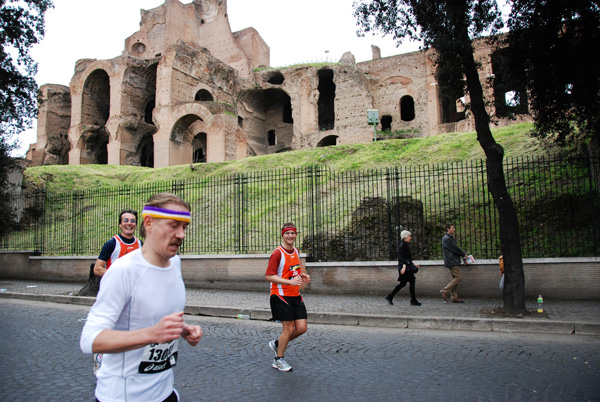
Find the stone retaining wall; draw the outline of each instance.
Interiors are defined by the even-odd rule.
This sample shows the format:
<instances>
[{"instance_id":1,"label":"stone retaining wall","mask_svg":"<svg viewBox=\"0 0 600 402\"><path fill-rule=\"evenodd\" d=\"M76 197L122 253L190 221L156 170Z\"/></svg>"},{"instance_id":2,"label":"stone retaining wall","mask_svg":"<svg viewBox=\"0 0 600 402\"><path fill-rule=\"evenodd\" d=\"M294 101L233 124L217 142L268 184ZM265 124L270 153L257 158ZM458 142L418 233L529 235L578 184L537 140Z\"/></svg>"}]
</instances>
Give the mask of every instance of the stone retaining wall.
<instances>
[{"instance_id":1,"label":"stone retaining wall","mask_svg":"<svg viewBox=\"0 0 600 402\"><path fill-rule=\"evenodd\" d=\"M526 298L535 298L538 294L549 295L556 299L569 300L600 300L600 257L579 258L524 259ZM182 256L182 273L186 286L202 288L267 291L269 284L263 279L269 256L265 254L250 255L222 255ZM343 294L387 294L397 283L397 269L395 261L376 261L372 262L346 262L306 263L312 282L304 293ZM35 256L33 252L12 252L0 251L0 279L87 282L90 264L95 261L96 256L59 257ZM502 291L498 286L501 278L496 260L478 260L475 264L461 268L463 278L459 293L461 297L502 297ZM415 261L422 266L417 275L417 296L437 296L441 288L450 281L449 271L443 265L441 260L431 261Z\"/></svg>"}]
</instances>

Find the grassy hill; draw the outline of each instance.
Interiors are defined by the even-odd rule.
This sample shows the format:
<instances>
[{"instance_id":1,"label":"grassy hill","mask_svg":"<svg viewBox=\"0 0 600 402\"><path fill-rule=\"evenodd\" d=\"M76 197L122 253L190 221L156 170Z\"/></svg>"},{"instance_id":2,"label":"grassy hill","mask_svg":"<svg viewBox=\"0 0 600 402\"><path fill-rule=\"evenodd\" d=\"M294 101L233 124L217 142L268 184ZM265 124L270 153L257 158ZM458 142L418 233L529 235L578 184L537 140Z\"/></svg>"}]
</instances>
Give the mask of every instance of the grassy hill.
<instances>
[{"instance_id":1,"label":"grassy hill","mask_svg":"<svg viewBox=\"0 0 600 402\"><path fill-rule=\"evenodd\" d=\"M80 190L176 180L188 180L200 177L218 176L242 172L262 171L319 164L338 171L364 170L399 166L422 165L480 159L484 158L484 153L476 139L476 133L453 133L421 138L388 140L369 143L336 146L303 150L246 158L242 160L218 163L195 164L193 172L188 164L163 168L147 168L131 166L91 165L58 165L27 168L25 172L25 181L28 186L45 187L52 192L69 192L73 190ZM540 155L555 152L555 148L548 146L529 136L532 125L528 123L521 123L492 130L495 140L503 146L507 157Z\"/></svg>"}]
</instances>

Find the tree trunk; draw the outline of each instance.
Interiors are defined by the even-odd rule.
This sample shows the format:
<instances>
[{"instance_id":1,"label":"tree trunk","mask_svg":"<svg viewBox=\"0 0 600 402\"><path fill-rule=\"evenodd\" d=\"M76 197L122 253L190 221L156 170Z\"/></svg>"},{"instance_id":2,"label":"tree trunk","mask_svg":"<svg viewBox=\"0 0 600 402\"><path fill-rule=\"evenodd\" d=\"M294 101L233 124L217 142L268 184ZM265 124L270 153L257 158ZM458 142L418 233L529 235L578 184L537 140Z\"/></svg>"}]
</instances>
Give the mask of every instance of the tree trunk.
<instances>
[{"instance_id":1,"label":"tree trunk","mask_svg":"<svg viewBox=\"0 0 600 402\"><path fill-rule=\"evenodd\" d=\"M507 190L503 167L504 150L494 139L489 126L489 116L485 108L483 92L472 50L470 46L471 51L464 51L460 56L467 83L467 88L470 96L472 113L474 117L478 141L485 152L489 191L492 195L498 212L499 220L499 229L502 255L504 259L505 275L503 294L504 310L511 314L526 313L524 294L524 277L518 218L513 202ZM471 44L465 30L466 41Z\"/></svg>"}]
</instances>

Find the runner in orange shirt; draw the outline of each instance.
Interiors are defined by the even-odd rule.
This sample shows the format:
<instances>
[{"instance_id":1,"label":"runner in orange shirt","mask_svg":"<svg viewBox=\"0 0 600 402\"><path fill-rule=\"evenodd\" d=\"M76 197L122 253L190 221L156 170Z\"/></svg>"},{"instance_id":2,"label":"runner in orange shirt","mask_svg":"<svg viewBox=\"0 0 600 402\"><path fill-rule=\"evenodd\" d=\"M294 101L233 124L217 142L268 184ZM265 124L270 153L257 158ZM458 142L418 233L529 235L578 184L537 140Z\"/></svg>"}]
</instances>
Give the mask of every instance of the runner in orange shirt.
<instances>
[{"instance_id":1,"label":"runner in orange shirt","mask_svg":"<svg viewBox=\"0 0 600 402\"><path fill-rule=\"evenodd\" d=\"M120 234L114 236L104 244L96 262L94 268L94 274L98 276L103 276L112 263L113 263L119 258L136 249L141 248L142 243L134 234L137 227L137 212L133 210L123 210L119 215L119 224Z\"/></svg>"},{"instance_id":2,"label":"runner in orange shirt","mask_svg":"<svg viewBox=\"0 0 600 402\"><path fill-rule=\"evenodd\" d=\"M284 360L284 354L289 342L295 339L307 331L307 311L300 292L301 285L310 283L310 277L307 273L304 263L300 260L298 251L294 246L297 234L296 226L292 223L285 223L281 231L282 243L271 255L265 275L266 280L271 282L270 302L273 318L281 322L283 326L282 333L278 339L269 342L269 348L275 353L272 367L282 371L289 371L293 368Z\"/></svg>"}]
</instances>

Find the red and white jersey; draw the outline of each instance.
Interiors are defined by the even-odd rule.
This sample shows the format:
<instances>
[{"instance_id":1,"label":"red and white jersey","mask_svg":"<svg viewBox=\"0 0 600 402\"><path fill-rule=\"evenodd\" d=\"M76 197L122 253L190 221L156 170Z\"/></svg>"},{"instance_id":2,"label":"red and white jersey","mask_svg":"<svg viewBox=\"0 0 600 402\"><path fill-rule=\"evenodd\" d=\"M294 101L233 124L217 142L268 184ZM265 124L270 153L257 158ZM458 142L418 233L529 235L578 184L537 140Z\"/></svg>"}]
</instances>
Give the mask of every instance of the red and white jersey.
<instances>
[{"instance_id":1,"label":"red and white jersey","mask_svg":"<svg viewBox=\"0 0 600 402\"><path fill-rule=\"evenodd\" d=\"M285 279L289 279L301 275L301 268L299 254L295 247L291 253L280 245L272 254L269 260L266 275L276 275ZM300 296L300 286L294 286L271 283L271 295L288 296Z\"/></svg>"},{"instance_id":2,"label":"red and white jersey","mask_svg":"<svg viewBox=\"0 0 600 402\"><path fill-rule=\"evenodd\" d=\"M135 241L131 244L125 244L117 234L113 237L115 240L115 248L111 255L106 264L106 269L108 269L112 263L118 259L118 258L122 257L132 251L142 247L141 241L138 238L134 237Z\"/></svg>"}]
</instances>

